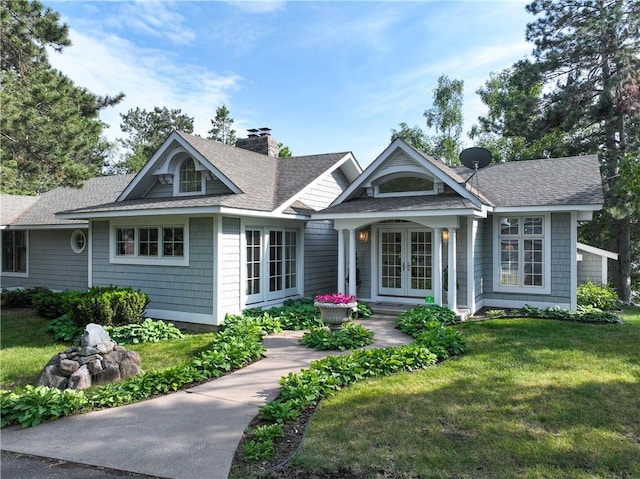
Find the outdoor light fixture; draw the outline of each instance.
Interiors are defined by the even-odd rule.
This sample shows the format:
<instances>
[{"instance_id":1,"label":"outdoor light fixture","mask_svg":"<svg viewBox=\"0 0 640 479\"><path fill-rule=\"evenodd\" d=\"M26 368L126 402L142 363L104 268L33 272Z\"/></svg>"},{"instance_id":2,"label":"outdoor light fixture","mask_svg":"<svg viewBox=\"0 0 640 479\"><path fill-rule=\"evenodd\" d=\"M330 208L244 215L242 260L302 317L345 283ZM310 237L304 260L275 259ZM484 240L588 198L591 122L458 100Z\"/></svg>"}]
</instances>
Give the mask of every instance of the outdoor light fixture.
<instances>
[{"instance_id":1,"label":"outdoor light fixture","mask_svg":"<svg viewBox=\"0 0 640 479\"><path fill-rule=\"evenodd\" d=\"M369 238L369 231L367 230L360 230L358 234L359 240L364 243L368 242Z\"/></svg>"},{"instance_id":2,"label":"outdoor light fixture","mask_svg":"<svg viewBox=\"0 0 640 479\"><path fill-rule=\"evenodd\" d=\"M449 231L446 229L445 228L442 232L442 240L444 241L448 241L449 237Z\"/></svg>"}]
</instances>

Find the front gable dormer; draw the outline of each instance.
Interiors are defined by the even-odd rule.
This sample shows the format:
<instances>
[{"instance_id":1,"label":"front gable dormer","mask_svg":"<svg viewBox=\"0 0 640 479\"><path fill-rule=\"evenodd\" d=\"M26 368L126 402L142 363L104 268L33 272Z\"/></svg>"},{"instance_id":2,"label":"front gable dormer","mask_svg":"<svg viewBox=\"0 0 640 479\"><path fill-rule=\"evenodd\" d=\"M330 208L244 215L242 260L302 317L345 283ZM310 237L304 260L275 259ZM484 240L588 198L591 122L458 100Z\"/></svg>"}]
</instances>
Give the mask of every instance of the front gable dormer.
<instances>
[{"instance_id":1,"label":"front gable dormer","mask_svg":"<svg viewBox=\"0 0 640 479\"><path fill-rule=\"evenodd\" d=\"M219 194L236 194L242 191L177 132L173 132L165 141L122 193L117 201L147 198L163 198Z\"/></svg>"},{"instance_id":2,"label":"front gable dormer","mask_svg":"<svg viewBox=\"0 0 640 479\"><path fill-rule=\"evenodd\" d=\"M458 178L455 172L437 161L426 157L402 140L398 139L391 143L387 148L363 173L359 178L331 204L336 205L357 198L379 198L439 195L445 193L456 193L480 207L480 202L477 197L470 193L464 186L464 180Z\"/></svg>"}]
</instances>

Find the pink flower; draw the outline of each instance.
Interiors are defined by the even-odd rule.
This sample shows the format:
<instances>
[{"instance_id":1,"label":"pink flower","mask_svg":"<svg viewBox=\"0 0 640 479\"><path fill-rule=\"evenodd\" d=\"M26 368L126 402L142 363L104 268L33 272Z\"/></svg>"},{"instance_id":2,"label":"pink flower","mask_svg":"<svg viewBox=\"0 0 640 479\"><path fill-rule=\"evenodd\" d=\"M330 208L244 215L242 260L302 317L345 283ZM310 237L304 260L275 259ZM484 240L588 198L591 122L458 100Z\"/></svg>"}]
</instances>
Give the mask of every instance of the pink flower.
<instances>
[{"instance_id":1,"label":"pink flower","mask_svg":"<svg viewBox=\"0 0 640 479\"><path fill-rule=\"evenodd\" d=\"M355 296L342 293L335 293L331 294L318 295L314 297L314 301L320 303L343 304L347 304L357 302L357 298Z\"/></svg>"}]
</instances>

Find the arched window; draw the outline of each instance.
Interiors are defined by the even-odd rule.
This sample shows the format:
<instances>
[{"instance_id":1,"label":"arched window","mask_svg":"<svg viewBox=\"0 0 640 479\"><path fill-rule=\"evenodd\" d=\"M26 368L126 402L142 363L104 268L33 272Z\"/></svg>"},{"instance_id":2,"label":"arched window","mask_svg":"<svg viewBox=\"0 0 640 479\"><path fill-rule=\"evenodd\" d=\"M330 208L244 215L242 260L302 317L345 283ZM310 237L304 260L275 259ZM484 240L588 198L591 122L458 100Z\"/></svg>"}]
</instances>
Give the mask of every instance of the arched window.
<instances>
[{"instance_id":1,"label":"arched window","mask_svg":"<svg viewBox=\"0 0 640 479\"><path fill-rule=\"evenodd\" d=\"M202 173L196 170L195 161L191 158L187 158L180 167L179 176L179 193L185 193L202 192Z\"/></svg>"},{"instance_id":2,"label":"arched window","mask_svg":"<svg viewBox=\"0 0 640 479\"><path fill-rule=\"evenodd\" d=\"M434 190L434 179L420 176L396 176L378 184L377 193L383 195L391 195L400 193L407 194L417 194L432 193Z\"/></svg>"}]
</instances>

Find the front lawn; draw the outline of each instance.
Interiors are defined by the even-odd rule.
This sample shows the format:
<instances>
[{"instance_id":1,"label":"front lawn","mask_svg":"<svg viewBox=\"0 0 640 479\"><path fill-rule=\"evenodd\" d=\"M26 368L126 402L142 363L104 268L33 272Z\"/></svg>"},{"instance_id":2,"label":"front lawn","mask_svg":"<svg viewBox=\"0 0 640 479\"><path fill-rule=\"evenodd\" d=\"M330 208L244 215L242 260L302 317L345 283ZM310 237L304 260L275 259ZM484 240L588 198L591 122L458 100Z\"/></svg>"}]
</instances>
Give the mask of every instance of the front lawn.
<instances>
[{"instance_id":1,"label":"front lawn","mask_svg":"<svg viewBox=\"0 0 640 479\"><path fill-rule=\"evenodd\" d=\"M548 320L516 319L475 322L456 326L468 341L467 354L422 371L359 382L321 402L310 424L301 450L286 468L271 477L283 477L492 478L640 478L640 311L627 309L623 317L625 325L585 324Z\"/></svg>"},{"instance_id":2,"label":"front lawn","mask_svg":"<svg viewBox=\"0 0 640 479\"><path fill-rule=\"evenodd\" d=\"M54 341L51 333L47 328L48 320L37 316L32 309L6 309L2 310L2 320L0 324L0 389L9 389L34 383L42 369L54 355L67 349L70 345ZM186 334L185 338L152 343L125 345L127 349L137 350L141 354L142 368L146 371L165 368L188 363L212 341L215 333L204 333L202 334Z\"/></svg>"}]
</instances>

